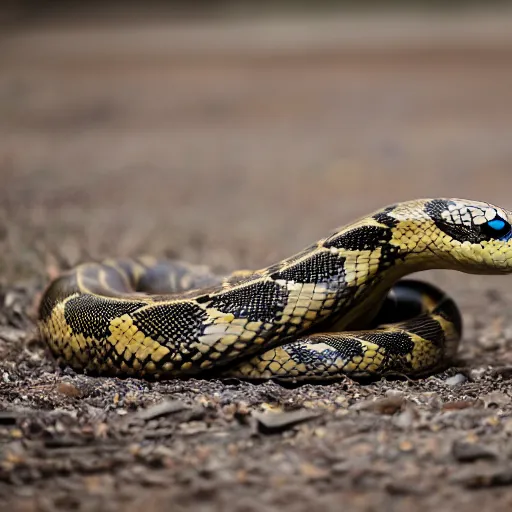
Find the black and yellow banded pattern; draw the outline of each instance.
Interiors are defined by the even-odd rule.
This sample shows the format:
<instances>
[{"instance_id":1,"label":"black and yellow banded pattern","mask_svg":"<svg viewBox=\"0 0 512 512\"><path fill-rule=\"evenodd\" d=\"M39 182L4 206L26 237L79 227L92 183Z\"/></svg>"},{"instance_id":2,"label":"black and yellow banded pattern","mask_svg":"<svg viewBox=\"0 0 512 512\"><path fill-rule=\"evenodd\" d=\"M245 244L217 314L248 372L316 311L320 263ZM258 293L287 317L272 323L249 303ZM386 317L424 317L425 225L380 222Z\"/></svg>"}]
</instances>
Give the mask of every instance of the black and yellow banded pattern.
<instances>
[{"instance_id":1,"label":"black and yellow banded pattern","mask_svg":"<svg viewBox=\"0 0 512 512\"><path fill-rule=\"evenodd\" d=\"M239 271L225 278L209 273L208 268L150 258L120 259L81 265L52 282L41 300L39 325L41 334L59 361L76 369L111 375L165 378L205 375L288 379L333 379L345 374L361 376L397 372L415 376L443 366L456 351L461 333L460 315L454 302L433 286L400 279L415 271L436 268L446 268L472 273L498 274L512 272L511 213L486 203L456 199L427 199L394 204L337 231L292 257L259 271Z\"/></svg>"}]
</instances>

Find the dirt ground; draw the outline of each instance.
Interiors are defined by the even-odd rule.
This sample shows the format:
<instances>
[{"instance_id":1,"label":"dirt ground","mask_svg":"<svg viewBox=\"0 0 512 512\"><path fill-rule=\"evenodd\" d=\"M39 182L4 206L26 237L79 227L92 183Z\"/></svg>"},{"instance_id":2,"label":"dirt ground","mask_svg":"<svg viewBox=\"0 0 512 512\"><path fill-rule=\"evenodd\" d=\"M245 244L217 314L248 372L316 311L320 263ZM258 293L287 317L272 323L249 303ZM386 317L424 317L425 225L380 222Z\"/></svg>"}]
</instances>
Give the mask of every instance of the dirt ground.
<instances>
[{"instance_id":1,"label":"dirt ground","mask_svg":"<svg viewBox=\"0 0 512 512\"><path fill-rule=\"evenodd\" d=\"M302 248L333 228L392 201L431 196L470 197L512 208L512 15L443 20L354 20L200 23L188 26L159 21L136 26L107 23L19 27L3 33L0 40L0 425L0 510L26 511L130 511L196 510L200 511L421 510L510 510L512 506L512 278L429 272L423 276L449 290L464 313L465 333L459 358L448 371L425 379L285 387L278 384L199 380L158 382L91 377L58 368L39 340L34 326L35 305L50 276L80 261L118 255L157 254L210 264L219 271L263 266Z\"/></svg>"}]
</instances>

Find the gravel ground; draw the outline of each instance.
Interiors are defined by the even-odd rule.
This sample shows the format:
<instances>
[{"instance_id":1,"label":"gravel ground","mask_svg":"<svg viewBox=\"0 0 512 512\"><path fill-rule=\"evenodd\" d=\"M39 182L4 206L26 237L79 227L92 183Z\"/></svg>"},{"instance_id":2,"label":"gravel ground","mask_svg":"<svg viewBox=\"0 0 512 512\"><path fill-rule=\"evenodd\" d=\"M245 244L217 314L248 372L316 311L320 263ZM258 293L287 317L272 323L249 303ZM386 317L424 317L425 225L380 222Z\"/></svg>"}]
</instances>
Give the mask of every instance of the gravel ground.
<instances>
[{"instance_id":1,"label":"gravel ground","mask_svg":"<svg viewBox=\"0 0 512 512\"><path fill-rule=\"evenodd\" d=\"M34 308L47 281L60 270L90 258L147 253L210 264L219 271L263 266L302 248L334 227L393 201L429 196L477 197L512 209L510 168L512 164L512 16L431 23L405 21L392 26L378 21L270 24L176 27L162 22L142 25L36 26L3 34L0 61L0 349L0 509L24 511L89 510L308 511L312 509L370 511L412 510L510 510L512 506L512 313L512 279L429 271L423 277L445 287L458 301L464 313L465 334L459 358L448 371L424 379L295 386L195 380L161 382L94 378L56 367L34 329Z\"/></svg>"}]
</instances>

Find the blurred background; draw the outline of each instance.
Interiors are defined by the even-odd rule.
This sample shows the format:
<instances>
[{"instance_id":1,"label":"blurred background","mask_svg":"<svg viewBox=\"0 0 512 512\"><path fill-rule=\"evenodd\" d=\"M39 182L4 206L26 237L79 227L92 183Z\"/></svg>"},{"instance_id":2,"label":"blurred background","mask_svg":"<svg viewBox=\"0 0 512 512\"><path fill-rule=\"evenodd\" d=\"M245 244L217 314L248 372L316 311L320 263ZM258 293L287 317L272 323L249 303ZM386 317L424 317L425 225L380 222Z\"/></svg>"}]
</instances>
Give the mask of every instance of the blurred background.
<instances>
[{"instance_id":1,"label":"blurred background","mask_svg":"<svg viewBox=\"0 0 512 512\"><path fill-rule=\"evenodd\" d=\"M301 248L336 227L391 202L429 196L470 197L512 207L512 11L507 2L333 2L278 1L274 2L195 1L191 2L110 2L6 1L0 18L0 280L9 282L28 277L44 277L48 271L92 258L147 253L212 264L217 270L229 271L237 267L262 267Z\"/></svg>"}]
</instances>

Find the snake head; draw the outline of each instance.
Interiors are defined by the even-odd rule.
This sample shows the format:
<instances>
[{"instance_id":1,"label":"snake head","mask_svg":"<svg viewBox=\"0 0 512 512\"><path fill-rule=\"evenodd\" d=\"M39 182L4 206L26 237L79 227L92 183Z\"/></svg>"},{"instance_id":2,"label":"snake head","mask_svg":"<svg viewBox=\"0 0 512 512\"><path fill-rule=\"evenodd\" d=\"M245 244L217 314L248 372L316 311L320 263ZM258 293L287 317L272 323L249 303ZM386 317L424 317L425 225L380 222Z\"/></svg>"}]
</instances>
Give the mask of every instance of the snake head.
<instances>
[{"instance_id":1,"label":"snake head","mask_svg":"<svg viewBox=\"0 0 512 512\"><path fill-rule=\"evenodd\" d=\"M457 269L462 269L467 272L490 274L496 274L512 272L512 213L501 208L487 203L468 200L454 199L433 199L425 202L425 211L435 227L432 236L432 249L435 253L446 261L451 261L453 265L447 265Z\"/></svg>"}]
</instances>

